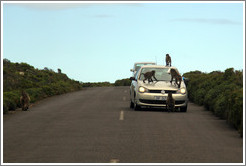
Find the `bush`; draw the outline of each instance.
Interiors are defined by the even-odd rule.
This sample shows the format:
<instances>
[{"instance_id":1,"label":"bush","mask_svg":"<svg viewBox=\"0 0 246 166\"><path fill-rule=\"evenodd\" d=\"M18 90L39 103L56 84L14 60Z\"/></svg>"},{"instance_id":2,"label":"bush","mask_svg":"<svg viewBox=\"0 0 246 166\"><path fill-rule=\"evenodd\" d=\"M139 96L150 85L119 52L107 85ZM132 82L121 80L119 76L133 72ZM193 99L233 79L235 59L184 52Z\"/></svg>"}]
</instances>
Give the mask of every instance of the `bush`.
<instances>
[{"instance_id":1,"label":"bush","mask_svg":"<svg viewBox=\"0 0 246 166\"><path fill-rule=\"evenodd\" d=\"M233 91L229 98L228 102L229 108L228 116L227 119L228 123L232 125L237 129L239 130L240 134L242 134L243 130L242 131L243 127L243 88Z\"/></svg>"},{"instance_id":2,"label":"bush","mask_svg":"<svg viewBox=\"0 0 246 166\"><path fill-rule=\"evenodd\" d=\"M215 99L219 93L218 89L216 88L214 89L210 89L207 93L204 98L204 103L205 107L211 111L215 111L214 110Z\"/></svg>"},{"instance_id":3,"label":"bush","mask_svg":"<svg viewBox=\"0 0 246 166\"><path fill-rule=\"evenodd\" d=\"M11 91L13 92L4 92L3 97L3 107L4 113L6 113L10 110L12 111L16 110L17 107L20 107L20 92L16 91Z\"/></svg>"},{"instance_id":4,"label":"bush","mask_svg":"<svg viewBox=\"0 0 246 166\"><path fill-rule=\"evenodd\" d=\"M46 97L51 96L55 95L55 90L50 86L47 85L42 87L42 91L44 92L45 96L48 96Z\"/></svg>"},{"instance_id":5,"label":"bush","mask_svg":"<svg viewBox=\"0 0 246 166\"><path fill-rule=\"evenodd\" d=\"M227 105L228 101L227 97L223 94L221 94L215 101L214 105L215 115L223 119L225 119L227 115L227 110L228 112L227 108L228 107Z\"/></svg>"},{"instance_id":6,"label":"bush","mask_svg":"<svg viewBox=\"0 0 246 166\"><path fill-rule=\"evenodd\" d=\"M43 92L42 88L30 88L25 91L29 94L30 99L30 103L33 103L37 101L46 97L44 92Z\"/></svg>"},{"instance_id":7,"label":"bush","mask_svg":"<svg viewBox=\"0 0 246 166\"><path fill-rule=\"evenodd\" d=\"M194 100L197 104L202 105L203 105L204 101L204 97L206 94L206 90L204 89L198 89L194 95Z\"/></svg>"},{"instance_id":8,"label":"bush","mask_svg":"<svg viewBox=\"0 0 246 166\"><path fill-rule=\"evenodd\" d=\"M189 79L189 83L187 88L189 97L189 99L197 104L205 106L208 110L213 111L215 115L223 119L226 119L228 123L236 128L239 132L242 137L243 130L243 71L235 71L231 68L225 70L225 72L215 71L208 74L195 71L196 72L192 72L186 73L183 76Z\"/></svg>"}]
</instances>

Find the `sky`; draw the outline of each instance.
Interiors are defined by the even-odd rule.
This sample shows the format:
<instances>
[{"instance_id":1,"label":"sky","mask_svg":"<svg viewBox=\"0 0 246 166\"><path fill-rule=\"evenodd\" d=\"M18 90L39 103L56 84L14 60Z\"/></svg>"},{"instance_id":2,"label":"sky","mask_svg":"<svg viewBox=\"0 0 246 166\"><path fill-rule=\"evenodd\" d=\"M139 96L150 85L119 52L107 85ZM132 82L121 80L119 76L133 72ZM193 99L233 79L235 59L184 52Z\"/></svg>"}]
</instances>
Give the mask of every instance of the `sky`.
<instances>
[{"instance_id":1,"label":"sky","mask_svg":"<svg viewBox=\"0 0 246 166\"><path fill-rule=\"evenodd\" d=\"M46 67L55 71L59 68L72 79L83 82L102 82L107 81L113 83L119 79L128 78L132 76L130 70L133 66L135 62L155 62L159 65L163 65L165 60L165 55L168 54L172 57L172 65L178 68L181 74L192 71L199 70L203 72L222 71L232 67L236 70L240 70L244 69L244 34L244 2L239 2L232 1L228 2L180 2L176 1L146 2L104 2L100 3L84 2L80 2L72 3L68 1L48 3L38 3L34 1L9 3L10 2L2 2L2 35L3 58L6 58L12 62L25 62L41 70Z\"/></svg>"}]
</instances>

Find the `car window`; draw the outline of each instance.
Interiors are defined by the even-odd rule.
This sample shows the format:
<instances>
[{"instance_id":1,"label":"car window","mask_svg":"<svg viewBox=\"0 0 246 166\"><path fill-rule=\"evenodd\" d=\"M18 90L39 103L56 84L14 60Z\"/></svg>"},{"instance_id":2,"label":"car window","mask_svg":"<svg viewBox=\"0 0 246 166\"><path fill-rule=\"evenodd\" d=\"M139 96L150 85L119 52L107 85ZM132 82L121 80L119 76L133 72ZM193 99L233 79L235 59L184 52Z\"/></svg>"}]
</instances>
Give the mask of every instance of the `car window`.
<instances>
[{"instance_id":1,"label":"car window","mask_svg":"<svg viewBox=\"0 0 246 166\"><path fill-rule=\"evenodd\" d=\"M137 65L135 68L136 73L139 69L140 69L142 65Z\"/></svg>"},{"instance_id":2,"label":"car window","mask_svg":"<svg viewBox=\"0 0 246 166\"><path fill-rule=\"evenodd\" d=\"M169 81L171 80L171 76L168 72L168 68L143 68L141 71L141 73L139 79L142 80L144 79L144 73L149 72L151 72L153 69L155 72L155 76L158 81Z\"/></svg>"},{"instance_id":3,"label":"car window","mask_svg":"<svg viewBox=\"0 0 246 166\"><path fill-rule=\"evenodd\" d=\"M154 63L137 63L139 64L135 64L134 70L137 71L143 66L146 65L154 65Z\"/></svg>"},{"instance_id":4,"label":"car window","mask_svg":"<svg viewBox=\"0 0 246 166\"><path fill-rule=\"evenodd\" d=\"M137 71L134 76L136 80L138 79L138 75L139 71Z\"/></svg>"}]
</instances>

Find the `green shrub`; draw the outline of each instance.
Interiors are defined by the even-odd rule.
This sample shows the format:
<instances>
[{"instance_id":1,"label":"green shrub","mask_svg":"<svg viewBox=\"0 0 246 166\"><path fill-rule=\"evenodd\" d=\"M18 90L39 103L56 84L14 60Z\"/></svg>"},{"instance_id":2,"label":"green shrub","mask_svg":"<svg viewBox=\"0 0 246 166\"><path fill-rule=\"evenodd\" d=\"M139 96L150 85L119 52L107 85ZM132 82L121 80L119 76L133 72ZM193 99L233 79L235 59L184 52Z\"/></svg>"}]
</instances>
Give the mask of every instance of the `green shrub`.
<instances>
[{"instance_id":1,"label":"green shrub","mask_svg":"<svg viewBox=\"0 0 246 166\"><path fill-rule=\"evenodd\" d=\"M187 88L190 101L192 101L199 105L203 104L208 110L213 111L215 115L223 119L226 119L228 123L236 128L239 132L242 137L243 130L243 71L235 71L231 68L225 70L225 72L215 71L208 74L199 72L193 72L185 73L184 76L189 79L189 83Z\"/></svg>"},{"instance_id":2,"label":"green shrub","mask_svg":"<svg viewBox=\"0 0 246 166\"><path fill-rule=\"evenodd\" d=\"M29 94L30 98L30 103L33 103L37 101L46 97L44 92L43 92L42 88L30 88L25 91Z\"/></svg>"},{"instance_id":3,"label":"green shrub","mask_svg":"<svg viewBox=\"0 0 246 166\"><path fill-rule=\"evenodd\" d=\"M229 111L227 119L229 123L230 124L234 126L234 127L238 129L242 128L243 122L242 118L243 116L243 88L236 90L232 92L229 98L228 103L229 107Z\"/></svg>"},{"instance_id":4,"label":"green shrub","mask_svg":"<svg viewBox=\"0 0 246 166\"><path fill-rule=\"evenodd\" d=\"M217 95L219 95L219 92L217 88L213 89L210 89L206 94L204 98L204 105L208 110L213 111L214 111L215 97L216 99Z\"/></svg>"},{"instance_id":5,"label":"green shrub","mask_svg":"<svg viewBox=\"0 0 246 166\"><path fill-rule=\"evenodd\" d=\"M198 89L194 95L194 99L195 103L200 104L198 105L203 105L204 101L204 97L206 94L206 90L201 88L202 89Z\"/></svg>"},{"instance_id":6,"label":"green shrub","mask_svg":"<svg viewBox=\"0 0 246 166\"><path fill-rule=\"evenodd\" d=\"M227 97L223 94L220 95L220 96L216 98L214 107L214 111L215 115L222 118L223 119L225 119L227 115L227 110L228 112L227 107L228 100Z\"/></svg>"},{"instance_id":7,"label":"green shrub","mask_svg":"<svg viewBox=\"0 0 246 166\"><path fill-rule=\"evenodd\" d=\"M12 111L16 110L16 108L20 106L20 92L16 91L11 91L13 92L4 92L3 95L3 107L4 113L8 113L6 112L10 110Z\"/></svg>"},{"instance_id":8,"label":"green shrub","mask_svg":"<svg viewBox=\"0 0 246 166\"><path fill-rule=\"evenodd\" d=\"M231 76L232 78L234 74L234 69L233 68L229 68L225 70L224 77L225 80L230 80Z\"/></svg>"},{"instance_id":9,"label":"green shrub","mask_svg":"<svg viewBox=\"0 0 246 166\"><path fill-rule=\"evenodd\" d=\"M48 96L46 97L51 96L55 95L55 90L50 86L47 85L42 87L42 91L44 92L45 96Z\"/></svg>"}]
</instances>

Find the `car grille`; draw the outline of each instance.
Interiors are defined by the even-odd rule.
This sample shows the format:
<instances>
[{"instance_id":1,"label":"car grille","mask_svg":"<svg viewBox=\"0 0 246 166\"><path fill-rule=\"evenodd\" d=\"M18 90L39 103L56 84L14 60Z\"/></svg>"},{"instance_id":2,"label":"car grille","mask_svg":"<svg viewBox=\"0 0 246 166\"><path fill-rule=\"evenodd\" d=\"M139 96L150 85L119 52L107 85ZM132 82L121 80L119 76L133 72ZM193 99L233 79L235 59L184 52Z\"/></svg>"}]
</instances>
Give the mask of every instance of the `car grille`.
<instances>
[{"instance_id":1,"label":"car grille","mask_svg":"<svg viewBox=\"0 0 246 166\"><path fill-rule=\"evenodd\" d=\"M149 100L142 99L138 100L142 103L149 104L166 104L166 100L162 101L164 100ZM176 106L177 105L179 104L183 104L186 102L183 100L179 100L181 101L175 101Z\"/></svg>"},{"instance_id":2,"label":"car grille","mask_svg":"<svg viewBox=\"0 0 246 166\"><path fill-rule=\"evenodd\" d=\"M149 93L161 93L162 90L149 90ZM170 93L176 93L176 91L174 90L165 90L165 94L166 93L172 92Z\"/></svg>"}]
</instances>

